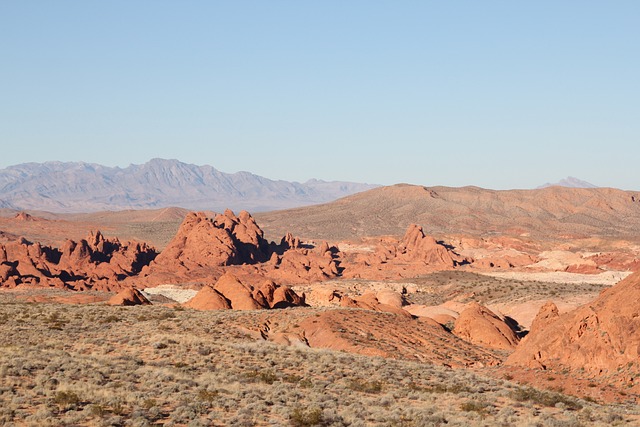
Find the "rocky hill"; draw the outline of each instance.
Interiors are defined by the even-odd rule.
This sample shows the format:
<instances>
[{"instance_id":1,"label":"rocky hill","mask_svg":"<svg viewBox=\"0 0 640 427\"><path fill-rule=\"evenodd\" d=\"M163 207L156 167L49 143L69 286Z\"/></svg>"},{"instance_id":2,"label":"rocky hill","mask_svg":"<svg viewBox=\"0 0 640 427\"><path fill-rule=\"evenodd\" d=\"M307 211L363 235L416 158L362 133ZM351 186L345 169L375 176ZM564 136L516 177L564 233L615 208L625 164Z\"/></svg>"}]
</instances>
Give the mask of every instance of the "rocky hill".
<instances>
[{"instance_id":1,"label":"rocky hill","mask_svg":"<svg viewBox=\"0 0 640 427\"><path fill-rule=\"evenodd\" d=\"M308 208L298 208L283 211L257 214L256 218L267 235L282 235L286 230L305 238L333 240L356 239L362 236L391 235L401 235L411 223L423 225L429 234L451 233L478 236L505 235L527 235L538 237L565 239L595 236L634 239L640 235L640 193L609 188L595 188L591 189L556 187L533 190L491 190L474 187L453 188L449 187L427 187L403 184L378 188L343 198L334 202Z\"/></svg>"},{"instance_id":2,"label":"rocky hill","mask_svg":"<svg viewBox=\"0 0 640 427\"><path fill-rule=\"evenodd\" d=\"M310 180L304 183L271 180L248 172L224 173L211 166L199 166L174 160L154 159L142 165L133 165L123 168L78 162L66 163L61 162L29 163L12 166L0 171L0 208L43 210L53 212L91 212L107 210L143 209L178 206L190 209L222 211L226 208L259 211L288 208L326 202L375 187L374 185L345 182L328 182L317 180Z\"/></svg>"},{"instance_id":3,"label":"rocky hill","mask_svg":"<svg viewBox=\"0 0 640 427\"><path fill-rule=\"evenodd\" d=\"M638 363L640 339L640 273L635 273L611 288L607 289L595 300L561 316L556 311L549 316L549 306L543 307L531 332L507 361L508 365L552 371L560 371L573 373L581 377L610 384L616 384L636 393L640 387L637 383L640 367Z\"/></svg>"}]
</instances>

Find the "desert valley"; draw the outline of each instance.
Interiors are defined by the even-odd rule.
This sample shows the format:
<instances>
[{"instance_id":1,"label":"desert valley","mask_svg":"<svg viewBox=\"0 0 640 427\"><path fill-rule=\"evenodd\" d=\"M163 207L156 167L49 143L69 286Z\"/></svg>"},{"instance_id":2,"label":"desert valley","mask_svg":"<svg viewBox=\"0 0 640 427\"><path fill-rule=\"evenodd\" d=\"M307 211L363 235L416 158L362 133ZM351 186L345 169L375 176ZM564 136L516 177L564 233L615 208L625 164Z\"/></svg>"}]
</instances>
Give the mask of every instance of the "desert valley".
<instances>
[{"instance_id":1,"label":"desert valley","mask_svg":"<svg viewBox=\"0 0 640 427\"><path fill-rule=\"evenodd\" d=\"M640 121L638 115L640 60L640 2L486 1L49 1L0 1L0 145L0 427L195 427L203 426L379 427L467 426L538 427L640 426Z\"/></svg>"},{"instance_id":2,"label":"desert valley","mask_svg":"<svg viewBox=\"0 0 640 427\"><path fill-rule=\"evenodd\" d=\"M568 188L556 186L534 190L493 191L474 187L427 187L403 184L370 189L323 204L267 212L201 211L173 208L65 213L4 208L0 217L0 401L0 423L7 425L333 425L337 426L510 425L536 426L639 425L640 359L640 240L640 193L606 188Z\"/></svg>"}]
</instances>

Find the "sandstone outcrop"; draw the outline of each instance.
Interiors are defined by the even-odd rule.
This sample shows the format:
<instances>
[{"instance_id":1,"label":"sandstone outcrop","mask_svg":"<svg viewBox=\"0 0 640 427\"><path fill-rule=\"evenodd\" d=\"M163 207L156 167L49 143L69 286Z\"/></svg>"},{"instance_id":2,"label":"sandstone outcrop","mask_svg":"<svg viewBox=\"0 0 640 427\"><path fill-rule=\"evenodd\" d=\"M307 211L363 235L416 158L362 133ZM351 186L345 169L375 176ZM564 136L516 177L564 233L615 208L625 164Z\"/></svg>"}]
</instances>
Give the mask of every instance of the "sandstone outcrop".
<instances>
[{"instance_id":1,"label":"sandstone outcrop","mask_svg":"<svg viewBox=\"0 0 640 427\"><path fill-rule=\"evenodd\" d=\"M250 285L243 284L238 278L228 272L218 280L214 286L214 290L217 291L230 301L231 308L237 310L252 310L268 308L266 300L262 298L254 298L253 289Z\"/></svg>"},{"instance_id":2,"label":"sandstone outcrop","mask_svg":"<svg viewBox=\"0 0 640 427\"><path fill-rule=\"evenodd\" d=\"M336 277L340 274L338 256L339 250L335 247L330 247L325 243L315 250L303 248L293 249L286 250L281 256L274 253L272 260L268 265L263 266L263 271L266 276L283 282L292 283L323 281L331 278Z\"/></svg>"},{"instance_id":3,"label":"sandstone outcrop","mask_svg":"<svg viewBox=\"0 0 640 427\"><path fill-rule=\"evenodd\" d=\"M230 309L232 304L220 293L212 287L207 285L202 288L193 298L183 304L183 306L199 310L215 310Z\"/></svg>"},{"instance_id":4,"label":"sandstone outcrop","mask_svg":"<svg viewBox=\"0 0 640 427\"><path fill-rule=\"evenodd\" d=\"M527 266L538 262L537 258L527 254L509 255L501 254L494 255L491 255L483 258L473 259L472 263L474 268L483 269L509 269Z\"/></svg>"},{"instance_id":5,"label":"sandstone outcrop","mask_svg":"<svg viewBox=\"0 0 640 427\"><path fill-rule=\"evenodd\" d=\"M137 289L133 288L129 288L121 291L117 294L110 298L107 302L107 304L112 305L126 306L145 305L149 305L152 303Z\"/></svg>"},{"instance_id":6,"label":"sandstone outcrop","mask_svg":"<svg viewBox=\"0 0 640 427\"><path fill-rule=\"evenodd\" d=\"M421 261L429 265L436 265L446 267L453 267L463 260L456 256L442 244L438 243L433 237L425 235L422 227L412 223L408 228L403 238L400 242L397 249L397 255L399 258L417 261Z\"/></svg>"},{"instance_id":7,"label":"sandstone outcrop","mask_svg":"<svg viewBox=\"0 0 640 427\"><path fill-rule=\"evenodd\" d=\"M536 316L532 322L528 333L532 333L542 329L555 321L560 317L558 307L551 301L549 301L541 307Z\"/></svg>"},{"instance_id":8,"label":"sandstone outcrop","mask_svg":"<svg viewBox=\"0 0 640 427\"><path fill-rule=\"evenodd\" d=\"M321 306L319 307L325 306L338 305L341 297L339 291L330 287L316 287L311 290L307 297L307 302L312 306L316 307Z\"/></svg>"},{"instance_id":9,"label":"sandstone outcrop","mask_svg":"<svg viewBox=\"0 0 640 427\"><path fill-rule=\"evenodd\" d=\"M376 298L379 303L389 306L397 308L402 308L406 302L402 294L398 292L388 289L384 289L376 292Z\"/></svg>"},{"instance_id":10,"label":"sandstone outcrop","mask_svg":"<svg viewBox=\"0 0 640 427\"><path fill-rule=\"evenodd\" d=\"M511 350L517 345L519 339L515 332L501 319L489 309L475 302L469 304L459 315L455 322L453 333L466 341L482 346L496 349Z\"/></svg>"},{"instance_id":11,"label":"sandstone outcrop","mask_svg":"<svg viewBox=\"0 0 640 427\"><path fill-rule=\"evenodd\" d=\"M263 233L249 214L243 210L238 217L228 210L210 219L204 212L190 212L184 219L176 235L157 258L151 267L187 271L203 267L212 267L261 262L268 260L269 256L269 245L263 237Z\"/></svg>"},{"instance_id":12,"label":"sandstone outcrop","mask_svg":"<svg viewBox=\"0 0 640 427\"><path fill-rule=\"evenodd\" d=\"M442 325L453 325L459 314L458 312L442 306L432 306L418 305L414 304L406 307L404 309L416 317L427 317L432 319Z\"/></svg>"},{"instance_id":13,"label":"sandstone outcrop","mask_svg":"<svg viewBox=\"0 0 640 427\"><path fill-rule=\"evenodd\" d=\"M24 212L20 212L15 215L14 219L20 221L33 221L35 220L33 216L28 213Z\"/></svg>"},{"instance_id":14,"label":"sandstone outcrop","mask_svg":"<svg viewBox=\"0 0 640 427\"><path fill-rule=\"evenodd\" d=\"M598 378L614 384L622 385L631 391L637 391L640 387L635 380L640 374L640 273L634 273L616 285L606 290L594 301L562 315L556 320L538 328L534 327L529 335L506 361L506 365L551 370L567 370L571 372L579 372L582 377Z\"/></svg>"},{"instance_id":15,"label":"sandstone outcrop","mask_svg":"<svg viewBox=\"0 0 640 427\"><path fill-rule=\"evenodd\" d=\"M280 286L271 281L258 277L253 279L263 280L259 286L253 286L247 281L242 281L231 273L226 273L212 286L205 286L190 300L186 302L183 306L200 310L219 310L223 309L250 310L277 308L283 308L306 305L304 295L299 296L287 286Z\"/></svg>"},{"instance_id":16,"label":"sandstone outcrop","mask_svg":"<svg viewBox=\"0 0 640 427\"><path fill-rule=\"evenodd\" d=\"M358 252L346 255L341 262L341 266L344 270L341 276L349 278L362 278L378 280L384 280L415 276L441 270L453 269L457 266L469 263L470 259L461 256L453 251L450 247L430 236L425 234L423 228L415 224L410 224L401 240L389 236L379 237L376 241L368 240L367 244L372 250Z\"/></svg>"},{"instance_id":17,"label":"sandstone outcrop","mask_svg":"<svg viewBox=\"0 0 640 427\"><path fill-rule=\"evenodd\" d=\"M401 358L451 367L492 366L500 363L500 358L490 349L482 349L462 340L446 331L443 327L431 319L423 318L414 319L407 315L367 310L334 309L311 315L305 319L297 322L300 329L309 346L313 348L327 348L335 350L374 356Z\"/></svg>"},{"instance_id":18,"label":"sandstone outcrop","mask_svg":"<svg viewBox=\"0 0 640 427\"><path fill-rule=\"evenodd\" d=\"M211 218L202 212L192 212L187 215L175 236L163 251L143 273L146 282L151 285L170 281L187 282L195 282L220 278L228 271L239 277L246 275L260 276L284 283L293 283L317 281L337 276L339 272L338 261L338 249L325 244L315 249L304 247L298 238L288 234L283 237L279 245L265 240L262 231L248 212L242 210L237 217L229 209L222 214L218 214Z\"/></svg>"},{"instance_id":19,"label":"sandstone outcrop","mask_svg":"<svg viewBox=\"0 0 640 427\"><path fill-rule=\"evenodd\" d=\"M24 284L34 286L61 287L77 290L105 290L110 291L124 289L122 281L128 277L135 275L156 256L155 250L144 243L127 242L122 244L118 239L107 239L99 231L88 234L87 238L79 241L67 240L61 248L52 247L30 242L22 238L0 245L0 287L12 287Z\"/></svg>"},{"instance_id":20,"label":"sandstone outcrop","mask_svg":"<svg viewBox=\"0 0 640 427\"><path fill-rule=\"evenodd\" d=\"M347 296L342 296L340 300L340 307L355 308L392 313L410 318L412 318L411 314L400 307L394 305L390 305L380 302L377 295L372 292L367 292L361 296L352 298Z\"/></svg>"}]
</instances>

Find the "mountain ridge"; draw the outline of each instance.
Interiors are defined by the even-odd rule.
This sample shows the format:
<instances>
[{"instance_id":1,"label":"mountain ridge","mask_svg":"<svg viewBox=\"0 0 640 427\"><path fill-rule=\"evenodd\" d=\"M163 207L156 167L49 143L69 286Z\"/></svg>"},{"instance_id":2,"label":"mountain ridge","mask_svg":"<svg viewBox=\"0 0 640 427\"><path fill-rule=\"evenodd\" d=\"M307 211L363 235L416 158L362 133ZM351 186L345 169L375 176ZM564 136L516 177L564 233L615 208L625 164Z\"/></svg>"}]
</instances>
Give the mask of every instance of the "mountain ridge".
<instances>
[{"instance_id":1,"label":"mountain ridge","mask_svg":"<svg viewBox=\"0 0 640 427\"><path fill-rule=\"evenodd\" d=\"M41 163L26 163L10 166L0 171L0 207L15 209L35 209L61 213L80 212L93 212L105 210L148 209L178 206L190 209L221 210L226 208L262 211L296 207L328 202L355 193L377 187L371 184L311 179L303 183L269 179L246 171L231 173L222 172L209 165L195 165L173 160L155 158L141 165L132 164L124 168L106 166L94 163L53 161Z\"/></svg>"},{"instance_id":2,"label":"mountain ridge","mask_svg":"<svg viewBox=\"0 0 640 427\"><path fill-rule=\"evenodd\" d=\"M555 183L546 183L536 188L541 189L554 186L557 186L569 188L600 188L593 184L588 182L572 176L569 176Z\"/></svg>"},{"instance_id":3,"label":"mountain ridge","mask_svg":"<svg viewBox=\"0 0 640 427\"><path fill-rule=\"evenodd\" d=\"M640 240L640 192L626 191L610 188L579 189L554 186L543 189L519 190L492 190L475 187L448 187L440 186L428 187L403 184L372 189L311 208L302 207L275 212L263 212L255 215L267 235L280 235L285 229L305 238L332 240L356 239L363 236L400 235L411 222L425 226L429 233L486 236L502 234L521 235L539 235L558 238L581 238L595 236L624 236Z\"/></svg>"}]
</instances>

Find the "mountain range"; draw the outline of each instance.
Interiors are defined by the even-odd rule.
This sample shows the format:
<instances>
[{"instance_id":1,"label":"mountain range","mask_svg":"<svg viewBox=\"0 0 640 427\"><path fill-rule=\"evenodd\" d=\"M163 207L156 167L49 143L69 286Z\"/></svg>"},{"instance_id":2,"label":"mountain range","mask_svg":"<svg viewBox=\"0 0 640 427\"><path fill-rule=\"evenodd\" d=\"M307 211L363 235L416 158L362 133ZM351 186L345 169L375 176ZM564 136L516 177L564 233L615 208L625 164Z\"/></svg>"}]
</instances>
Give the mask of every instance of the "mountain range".
<instances>
[{"instance_id":1,"label":"mountain range","mask_svg":"<svg viewBox=\"0 0 640 427\"><path fill-rule=\"evenodd\" d=\"M92 212L108 210L143 209L178 206L190 209L213 210L219 211L229 208L237 210L263 211L303 206L327 202L352 194L377 187L377 185L334 181L329 182L313 179L303 183L268 179L248 172L224 173L209 165L200 166L181 162L177 160L153 159L146 163L120 168L80 162L53 162L20 164L0 170L0 208L41 210L60 213L71 212Z\"/></svg>"},{"instance_id":2,"label":"mountain range","mask_svg":"<svg viewBox=\"0 0 640 427\"><path fill-rule=\"evenodd\" d=\"M540 189L555 186L565 187L570 188L597 188L599 187L586 181L579 179L575 177L570 176L555 183L547 183L536 188Z\"/></svg>"}]
</instances>

